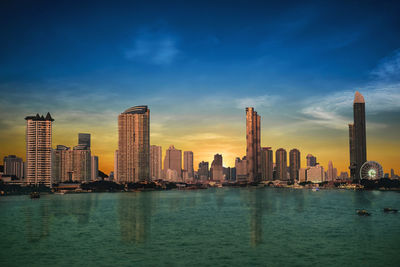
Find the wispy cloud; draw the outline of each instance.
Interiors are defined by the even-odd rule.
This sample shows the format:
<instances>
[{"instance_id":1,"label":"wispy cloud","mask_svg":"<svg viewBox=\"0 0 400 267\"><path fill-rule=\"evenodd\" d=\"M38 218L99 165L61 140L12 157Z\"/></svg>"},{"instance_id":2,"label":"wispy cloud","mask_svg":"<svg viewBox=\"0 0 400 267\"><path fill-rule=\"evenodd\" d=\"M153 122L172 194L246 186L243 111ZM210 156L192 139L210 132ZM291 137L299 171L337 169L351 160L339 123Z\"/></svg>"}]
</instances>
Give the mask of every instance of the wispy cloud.
<instances>
[{"instance_id":1,"label":"wispy cloud","mask_svg":"<svg viewBox=\"0 0 400 267\"><path fill-rule=\"evenodd\" d=\"M274 105L279 100L279 96L275 95L263 95L259 96L251 97L247 97L236 99L235 98L236 106L237 108L242 109L246 108L247 107L253 107L257 108L264 107L270 107Z\"/></svg>"},{"instance_id":2,"label":"wispy cloud","mask_svg":"<svg viewBox=\"0 0 400 267\"><path fill-rule=\"evenodd\" d=\"M137 35L134 41L133 48L127 49L125 53L126 58L130 60L135 60L157 65L167 65L172 63L176 58L180 52L177 46L177 38L171 34L151 31L146 30Z\"/></svg>"},{"instance_id":3,"label":"wispy cloud","mask_svg":"<svg viewBox=\"0 0 400 267\"><path fill-rule=\"evenodd\" d=\"M378 65L371 73L375 78L376 79L381 82L389 82L387 81L396 82L400 82L400 49L397 49L390 55L381 60L381 61Z\"/></svg>"}]
</instances>

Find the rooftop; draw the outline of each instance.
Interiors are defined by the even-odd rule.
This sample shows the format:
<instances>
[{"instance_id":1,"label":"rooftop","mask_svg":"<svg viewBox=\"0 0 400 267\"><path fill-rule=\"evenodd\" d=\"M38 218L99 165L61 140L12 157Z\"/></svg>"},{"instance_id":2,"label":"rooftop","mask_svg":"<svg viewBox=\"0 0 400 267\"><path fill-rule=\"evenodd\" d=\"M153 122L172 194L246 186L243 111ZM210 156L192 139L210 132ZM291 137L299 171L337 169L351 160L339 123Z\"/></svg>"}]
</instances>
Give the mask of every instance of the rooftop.
<instances>
[{"instance_id":1,"label":"rooftop","mask_svg":"<svg viewBox=\"0 0 400 267\"><path fill-rule=\"evenodd\" d=\"M365 101L363 95L357 91L356 91L354 99L354 104L357 103L365 103Z\"/></svg>"},{"instance_id":2,"label":"rooftop","mask_svg":"<svg viewBox=\"0 0 400 267\"><path fill-rule=\"evenodd\" d=\"M37 116L29 116L25 117L25 120L42 121L54 121L54 120L51 116L49 112L48 112L45 118L43 115L41 116L38 114L35 115Z\"/></svg>"},{"instance_id":3,"label":"rooftop","mask_svg":"<svg viewBox=\"0 0 400 267\"><path fill-rule=\"evenodd\" d=\"M135 106L128 109L123 112L122 114L145 114L148 110L148 106L146 105L142 105L140 106Z\"/></svg>"}]
</instances>

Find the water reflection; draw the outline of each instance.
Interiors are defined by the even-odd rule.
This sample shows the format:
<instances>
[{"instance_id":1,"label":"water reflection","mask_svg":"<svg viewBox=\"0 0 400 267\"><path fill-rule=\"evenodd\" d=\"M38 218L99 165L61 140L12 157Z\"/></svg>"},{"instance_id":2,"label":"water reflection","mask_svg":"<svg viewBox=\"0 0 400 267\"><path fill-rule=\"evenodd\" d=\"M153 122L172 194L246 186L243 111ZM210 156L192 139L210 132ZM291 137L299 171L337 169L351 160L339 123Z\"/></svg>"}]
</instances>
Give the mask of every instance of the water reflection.
<instances>
[{"instance_id":1,"label":"water reflection","mask_svg":"<svg viewBox=\"0 0 400 267\"><path fill-rule=\"evenodd\" d=\"M153 211L155 203L155 198L158 193L148 192L143 193L125 194L119 194L118 203L118 215L120 227L121 237L121 241L127 242L144 243L148 239L150 235L151 223L151 218Z\"/></svg>"}]
</instances>

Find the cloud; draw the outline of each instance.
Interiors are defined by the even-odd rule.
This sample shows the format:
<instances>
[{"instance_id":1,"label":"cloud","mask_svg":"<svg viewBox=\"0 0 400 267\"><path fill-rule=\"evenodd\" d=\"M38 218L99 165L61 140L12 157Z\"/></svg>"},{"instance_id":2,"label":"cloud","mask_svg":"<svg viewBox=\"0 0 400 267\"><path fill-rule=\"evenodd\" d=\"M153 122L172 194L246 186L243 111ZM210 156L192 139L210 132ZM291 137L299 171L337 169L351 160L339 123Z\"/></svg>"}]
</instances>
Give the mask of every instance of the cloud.
<instances>
[{"instance_id":1,"label":"cloud","mask_svg":"<svg viewBox=\"0 0 400 267\"><path fill-rule=\"evenodd\" d=\"M127 59L136 61L140 61L156 65L167 65L172 63L176 58L180 52L177 46L177 39L173 35L156 32L144 31L138 35L134 41L133 48L129 49L125 51L125 55Z\"/></svg>"},{"instance_id":2,"label":"cloud","mask_svg":"<svg viewBox=\"0 0 400 267\"><path fill-rule=\"evenodd\" d=\"M400 111L400 80L399 76L400 70L400 50L396 50L390 56L383 59L380 62L371 72L372 79L365 85L358 89L364 96L366 103L366 110L367 114L378 114L384 112L395 112ZM339 129L343 128L346 124L352 121L351 109L354 97L355 90L346 90L328 95L311 98L310 101L303 103L302 114L306 115L306 121L325 126L329 128ZM385 125L379 122L368 122L369 127L378 128L385 127Z\"/></svg>"}]
</instances>

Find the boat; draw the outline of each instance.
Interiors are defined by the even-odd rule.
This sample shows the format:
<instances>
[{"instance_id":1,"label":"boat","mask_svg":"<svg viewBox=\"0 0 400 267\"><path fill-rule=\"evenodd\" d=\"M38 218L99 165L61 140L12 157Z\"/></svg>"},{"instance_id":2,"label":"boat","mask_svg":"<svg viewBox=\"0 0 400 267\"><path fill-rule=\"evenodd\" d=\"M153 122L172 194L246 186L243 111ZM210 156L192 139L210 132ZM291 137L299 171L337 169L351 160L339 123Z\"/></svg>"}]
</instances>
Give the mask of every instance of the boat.
<instances>
[{"instance_id":1,"label":"boat","mask_svg":"<svg viewBox=\"0 0 400 267\"><path fill-rule=\"evenodd\" d=\"M30 198L32 199L36 198L40 198L40 193L37 191L33 191L32 193L31 191Z\"/></svg>"},{"instance_id":2,"label":"boat","mask_svg":"<svg viewBox=\"0 0 400 267\"><path fill-rule=\"evenodd\" d=\"M370 216L371 215L368 211L363 209L364 210L357 210L357 214L360 216Z\"/></svg>"},{"instance_id":3,"label":"boat","mask_svg":"<svg viewBox=\"0 0 400 267\"><path fill-rule=\"evenodd\" d=\"M315 188L312 188L313 193L314 192L319 191L319 188L317 187L313 187Z\"/></svg>"},{"instance_id":4,"label":"boat","mask_svg":"<svg viewBox=\"0 0 400 267\"><path fill-rule=\"evenodd\" d=\"M397 213L398 211L399 210L395 209L388 207L390 208L385 208L382 210L386 213Z\"/></svg>"}]
</instances>

